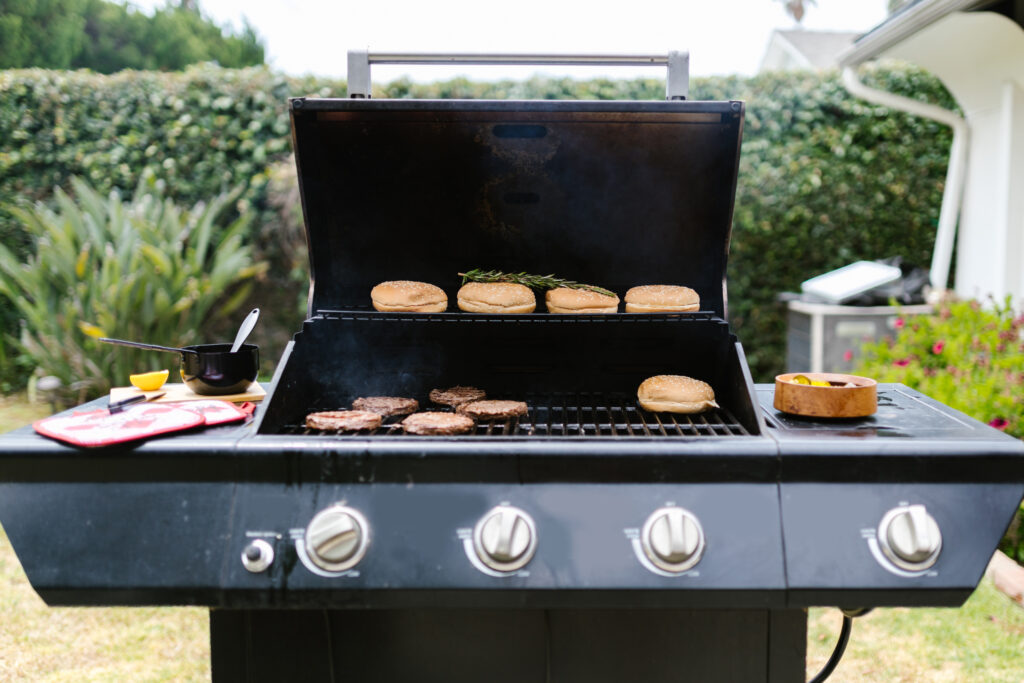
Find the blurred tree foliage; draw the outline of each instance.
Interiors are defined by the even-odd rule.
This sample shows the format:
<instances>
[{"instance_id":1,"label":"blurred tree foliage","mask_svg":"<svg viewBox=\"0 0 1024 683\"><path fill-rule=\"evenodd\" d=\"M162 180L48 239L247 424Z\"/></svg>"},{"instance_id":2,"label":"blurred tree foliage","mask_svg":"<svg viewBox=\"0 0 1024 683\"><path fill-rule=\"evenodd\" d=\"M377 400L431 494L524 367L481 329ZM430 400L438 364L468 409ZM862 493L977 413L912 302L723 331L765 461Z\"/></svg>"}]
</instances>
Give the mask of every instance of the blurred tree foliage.
<instances>
[{"instance_id":1,"label":"blurred tree foliage","mask_svg":"<svg viewBox=\"0 0 1024 683\"><path fill-rule=\"evenodd\" d=\"M90 69L102 73L111 73L125 69L152 70L180 70L192 63L215 61L225 68L264 64L264 48L260 39L247 21L239 35L219 27L202 15L199 5L192 3L158 9L150 17L129 5L103 0L0 0L0 68L42 67L52 69Z\"/></svg>"}]
</instances>

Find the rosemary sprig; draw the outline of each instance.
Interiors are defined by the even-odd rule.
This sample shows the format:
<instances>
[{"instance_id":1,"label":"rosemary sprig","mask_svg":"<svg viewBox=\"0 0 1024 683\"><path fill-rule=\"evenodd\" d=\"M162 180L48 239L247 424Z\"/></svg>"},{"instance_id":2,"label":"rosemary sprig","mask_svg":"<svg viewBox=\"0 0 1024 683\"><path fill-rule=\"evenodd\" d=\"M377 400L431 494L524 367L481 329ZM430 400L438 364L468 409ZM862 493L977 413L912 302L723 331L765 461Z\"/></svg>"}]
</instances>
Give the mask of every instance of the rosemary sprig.
<instances>
[{"instance_id":1,"label":"rosemary sprig","mask_svg":"<svg viewBox=\"0 0 1024 683\"><path fill-rule=\"evenodd\" d=\"M562 287L592 291L599 294L613 297L617 296L614 292L600 287L555 277L553 274L545 275L536 275L523 272L517 273L506 273L499 271L485 271L481 269L474 269L464 273L458 273L462 278L462 285L468 281L479 282L509 282L521 284L536 290L544 290Z\"/></svg>"}]
</instances>

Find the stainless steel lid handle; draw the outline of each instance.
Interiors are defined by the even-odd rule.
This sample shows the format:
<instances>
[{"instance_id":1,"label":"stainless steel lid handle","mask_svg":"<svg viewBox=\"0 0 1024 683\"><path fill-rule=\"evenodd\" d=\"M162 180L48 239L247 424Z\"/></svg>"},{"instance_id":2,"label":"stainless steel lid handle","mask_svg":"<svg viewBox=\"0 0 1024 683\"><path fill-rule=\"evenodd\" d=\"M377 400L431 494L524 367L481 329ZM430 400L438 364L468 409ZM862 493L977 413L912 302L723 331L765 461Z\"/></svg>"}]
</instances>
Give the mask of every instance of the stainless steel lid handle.
<instances>
[{"instance_id":1,"label":"stainless steel lid handle","mask_svg":"<svg viewBox=\"0 0 1024 683\"><path fill-rule=\"evenodd\" d=\"M598 66L665 66L668 72L666 83L666 100L684 100L688 98L689 76L689 51L671 51L666 55L620 54L587 54L581 55L502 53L372 53L367 50L350 50L348 54L348 93L350 98L369 98L371 94L371 81L370 70L372 64L460 64L483 65L575 65Z\"/></svg>"}]
</instances>

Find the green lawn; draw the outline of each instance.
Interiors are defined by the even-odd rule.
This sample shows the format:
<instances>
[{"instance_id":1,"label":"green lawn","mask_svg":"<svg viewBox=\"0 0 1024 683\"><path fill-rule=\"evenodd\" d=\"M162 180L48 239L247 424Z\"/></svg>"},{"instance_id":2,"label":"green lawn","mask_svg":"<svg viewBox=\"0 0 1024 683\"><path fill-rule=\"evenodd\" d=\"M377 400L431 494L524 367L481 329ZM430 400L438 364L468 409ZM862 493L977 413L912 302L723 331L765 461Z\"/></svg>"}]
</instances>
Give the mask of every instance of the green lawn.
<instances>
[{"instance_id":1,"label":"green lawn","mask_svg":"<svg viewBox=\"0 0 1024 683\"><path fill-rule=\"evenodd\" d=\"M32 590L1 527L0 532L0 681L205 681L210 679L207 611L197 608L48 608ZM942 683L1024 683L1024 610L996 589L986 578L962 609L879 609L855 621L849 647L829 682ZM837 609L811 609L808 628L808 677L816 674L833 649L841 620ZM46 406L27 406L22 398L0 398L0 434L50 413Z\"/></svg>"}]
</instances>

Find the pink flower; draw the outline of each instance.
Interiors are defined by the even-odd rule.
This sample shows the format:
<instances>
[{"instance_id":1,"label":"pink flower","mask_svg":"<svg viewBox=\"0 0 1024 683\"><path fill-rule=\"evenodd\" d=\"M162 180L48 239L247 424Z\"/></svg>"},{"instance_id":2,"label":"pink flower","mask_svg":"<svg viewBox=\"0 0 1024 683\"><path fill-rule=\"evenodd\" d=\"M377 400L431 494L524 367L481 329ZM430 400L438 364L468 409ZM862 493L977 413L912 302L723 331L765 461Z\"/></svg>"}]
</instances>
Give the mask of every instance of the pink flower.
<instances>
[{"instance_id":1,"label":"pink flower","mask_svg":"<svg viewBox=\"0 0 1024 683\"><path fill-rule=\"evenodd\" d=\"M852 360L854 355L852 350L846 350L843 356L844 361L849 362L853 361Z\"/></svg>"},{"instance_id":2,"label":"pink flower","mask_svg":"<svg viewBox=\"0 0 1024 683\"><path fill-rule=\"evenodd\" d=\"M893 365L900 367L905 367L909 365L912 359L909 358L904 358L893 361Z\"/></svg>"},{"instance_id":3,"label":"pink flower","mask_svg":"<svg viewBox=\"0 0 1024 683\"><path fill-rule=\"evenodd\" d=\"M931 350L933 354L937 355L941 354L944 348L944 341L940 340L933 344Z\"/></svg>"},{"instance_id":4,"label":"pink flower","mask_svg":"<svg viewBox=\"0 0 1024 683\"><path fill-rule=\"evenodd\" d=\"M1000 430L1005 430L1009 423L1006 419L999 417L992 419L988 424L990 426Z\"/></svg>"},{"instance_id":5,"label":"pink flower","mask_svg":"<svg viewBox=\"0 0 1024 683\"><path fill-rule=\"evenodd\" d=\"M905 322L903 318L897 318L894 322L894 328L898 329L902 329L905 325Z\"/></svg>"}]
</instances>

